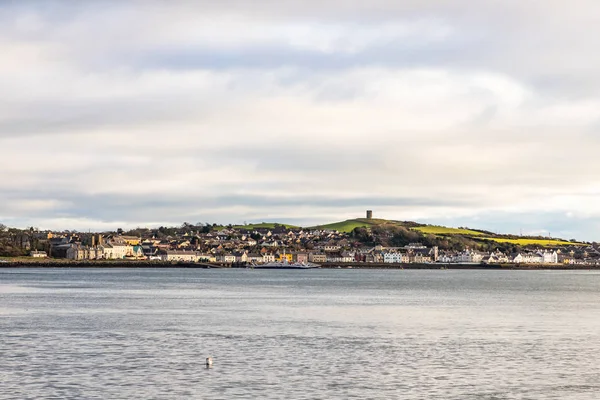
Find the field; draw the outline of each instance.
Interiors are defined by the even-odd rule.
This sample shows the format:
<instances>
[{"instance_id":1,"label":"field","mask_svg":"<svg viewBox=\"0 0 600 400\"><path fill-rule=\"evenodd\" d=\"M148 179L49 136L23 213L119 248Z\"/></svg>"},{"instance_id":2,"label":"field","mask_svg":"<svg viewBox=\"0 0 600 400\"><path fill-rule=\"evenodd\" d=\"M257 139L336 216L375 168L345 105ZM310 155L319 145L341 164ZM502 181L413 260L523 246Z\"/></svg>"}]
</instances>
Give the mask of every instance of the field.
<instances>
[{"instance_id":1,"label":"field","mask_svg":"<svg viewBox=\"0 0 600 400\"><path fill-rule=\"evenodd\" d=\"M439 226L427 226L423 226L414 228L411 229L419 231L425 234L444 235L455 235L476 236L480 236L484 233L467 229L452 228Z\"/></svg>"},{"instance_id":2,"label":"field","mask_svg":"<svg viewBox=\"0 0 600 400\"><path fill-rule=\"evenodd\" d=\"M500 238L496 238L486 237L481 239L494 241L501 243L509 243L521 246L536 245L546 247L561 246L570 245L581 246L585 244L580 243L570 242L562 240L544 239L532 239L522 238L516 239Z\"/></svg>"},{"instance_id":3,"label":"field","mask_svg":"<svg viewBox=\"0 0 600 400\"><path fill-rule=\"evenodd\" d=\"M287 224L271 223L267 223L263 222L261 223L252 224L244 225L234 225L233 227L237 229L245 229L249 230L261 228L272 229L277 225L281 225L286 227L287 228L299 228L296 226Z\"/></svg>"},{"instance_id":4,"label":"field","mask_svg":"<svg viewBox=\"0 0 600 400\"><path fill-rule=\"evenodd\" d=\"M356 220L349 220L345 221L334 223L312 227L312 228L317 229L336 230L340 232L344 232L348 233L353 231L356 227L367 227L373 225L368 223L363 222Z\"/></svg>"}]
</instances>

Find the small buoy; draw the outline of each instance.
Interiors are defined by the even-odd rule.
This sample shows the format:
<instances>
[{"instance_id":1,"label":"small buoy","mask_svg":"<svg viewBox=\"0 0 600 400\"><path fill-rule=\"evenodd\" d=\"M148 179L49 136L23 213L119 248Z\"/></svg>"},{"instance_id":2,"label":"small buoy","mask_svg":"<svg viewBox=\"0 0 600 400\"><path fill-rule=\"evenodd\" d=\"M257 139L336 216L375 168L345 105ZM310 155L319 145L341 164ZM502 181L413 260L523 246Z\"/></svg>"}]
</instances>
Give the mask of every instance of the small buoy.
<instances>
[{"instance_id":1,"label":"small buoy","mask_svg":"<svg viewBox=\"0 0 600 400\"><path fill-rule=\"evenodd\" d=\"M209 368L213 365L213 362L212 357L207 357L206 360L206 367Z\"/></svg>"}]
</instances>

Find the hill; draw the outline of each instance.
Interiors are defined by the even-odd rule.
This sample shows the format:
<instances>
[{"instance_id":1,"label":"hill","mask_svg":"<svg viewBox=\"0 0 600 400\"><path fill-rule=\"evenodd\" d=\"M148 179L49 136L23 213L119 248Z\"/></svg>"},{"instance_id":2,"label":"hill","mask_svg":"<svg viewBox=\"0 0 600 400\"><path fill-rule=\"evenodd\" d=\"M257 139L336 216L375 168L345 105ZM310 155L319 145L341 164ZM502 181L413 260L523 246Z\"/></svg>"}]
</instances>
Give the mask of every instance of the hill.
<instances>
[{"instance_id":1,"label":"hill","mask_svg":"<svg viewBox=\"0 0 600 400\"><path fill-rule=\"evenodd\" d=\"M294 225L286 224L282 224L274 222L263 222L259 223L243 225L233 225L233 228L240 229L246 229L248 230L264 228L265 229L272 229L276 227L277 226L283 226L288 229L297 229L301 227L299 227Z\"/></svg>"},{"instance_id":2,"label":"hill","mask_svg":"<svg viewBox=\"0 0 600 400\"><path fill-rule=\"evenodd\" d=\"M421 226L413 228L415 230L421 232L425 234L444 235L457 235L476 236L480 236L486 234L483 232L461 228L453 228L438 226L426 225L428 226Z\"/></svg>"},{"instance_id":3,"label":"hill","mask_svg":"<svg viewBox=\"0 0 600 400\"><path fill-rule=\"evenodd\" d=\"M383 224L391 222L391 221L376 219L353 219L344 221L310 227L307 229L317 229L332 230L336 230L340 232L350 233L356 228L366 227L365 228Z\"/></svg>"},{"instance_id":4,"label":"hill","mask_svg":"<svg viewBox=\"0 0 600 400\"><path fill-rule=\"evenodd\" d=\"M409 242L420 242L430 245L438 245L442 248L452 248L456 249L468 247L475 249L479 248L483 249L499 247L505 248L529 246L547 247L570 246L581 246L586 244L557 238L507 235L497 234L483 230L471 229L463 227L448 227L436 225L428 225L410 221L403 221L380 219L359 218L303 228L312 229L335 230L344 233L355 234L355 228L367 228L356 238L366 242L377 243L385 242L396 245ZM290 229L301 228L297 226L272 222L263 222L244 225L233 225L234 228L251 230L258 228L272 229L279 225Z\"/></svg>"},{"instance_id":5,"label":"hill","mask_svg":"<svg viewBox=\"0 0 600 400\"><path fill-rule=\"evenodd\" d=\"M523 236L503 235L495 234L488 231L463 228L456 228L433 225L427 225L409 221L400 221L380 219L373 219L359 218L327 224L310 227L308 229L328 229L348 233L353 232L355 228L378 228L378 230L387 229L391 231L397 230L397 228L403 228L419 234L423 237L432 238L438 240L462 241L466 245L472 247L489 244L491 242L502 244L520 246L526 246L531 245L545 247L568 246L581 246L585 243L575 242L567 240L551 238Z\"/></svg>"}]
</instances>

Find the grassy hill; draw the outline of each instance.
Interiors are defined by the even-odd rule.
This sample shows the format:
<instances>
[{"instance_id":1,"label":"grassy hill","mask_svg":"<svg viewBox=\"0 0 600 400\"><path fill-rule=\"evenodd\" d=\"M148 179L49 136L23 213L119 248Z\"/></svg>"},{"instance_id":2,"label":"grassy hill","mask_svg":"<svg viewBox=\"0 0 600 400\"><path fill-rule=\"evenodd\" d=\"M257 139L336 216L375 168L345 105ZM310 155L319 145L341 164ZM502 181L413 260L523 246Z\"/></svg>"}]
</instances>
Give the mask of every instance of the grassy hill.
<instances>
[{"instance_id":1,"label":"grassy hill","mask_svg":"<svg viewBox=\"0 0 600 400\"><path fill-rule=\"evenodd\" d=\"M363 227L367 228L379 225L399 225L401 222L379 219L372 219L360 218L358 219L354 219L338 222L310 227L307 229L313 229L336 230L342 232L348 233L352 232L355 228L359 228Z\"/></svg>"},{"instance_id":2,"label":"grassy hill","mask_svg":"<svg viewBox=\"0 0 600 400\"><path fill-rule=\"evenodd\" d=\"M251 224L243 225L234 225L233 227L237 229L245 229L249 230L262 228L271 229L275 228L275 225L282 226L284 226L289 229L293 229L300 228L300 227L292 225L286 224L282 224L274 222L264 222L260 223Z\"/></svg>"},{"instance_id":3,"label":"grassy hill","mask_svg":"<svg viewBox=\"0 0 600 400\"><path fill-rule=\"evenodd\" d=\"M427 235L432 235L439 238L458 237L464 237L479 243L486 241L494 241L500 243L507 243L521 246L534 245L545 247L550 247L572 245L580 246L585 243L571 242L566 240L535 237L517 237L509 235L498 235L491 232L462 228L456 228L432 225L424 225L413 222L378 219L372 219L360 218L311 227L309 229L325 229L336 230L342 232L349 233L358 227L372 228L376 226L384 227L402 227Z\"/></svg>"},{"instance_id":4,"label":"grassy hill","mask_svg":"<svg viewBox=\"0 0 600 400\"><path fill-rule=\"evenodd\" d=\"M576 242L571 242L563 240L557 239L549 239L527 238L517 238L489 237L481 238L481 239L494 241L500 243L508 243L517 245L522 246L532 245L536 245L544 247L548 247L565 246L570 245L581 246L585 244Z\"/></svg>"},{"instance_id":5,"label":"grassy hill","mask_svg":"<svg viewBox=\"0 0 600 400\"><path fill-rule=\"evenodd\" d=\"M340 232L348 233L352 232L355 228L388 228L401 227L421 234L440 239L456 238L456 240L463 238L473 245L489 243L489 241L505 244L511 244L521 246L534 245L544 247L551 247L572 245L580 246L585 244L561 239L507 235L499 235L488 231L463 228L457 228L432 225L427 225L409 221L400 221L380 219L374 219L358 218L326 224L308 227L305 229L315 229L336 230ZM297 228L299 227L287 224L280 224L273 222L268 223L263 222L261 223L242 225L236 225L235 228L253 229L258 228L266 228L271 229L278 225L283 225L289 228Z\"/></svg>"},{"instance_id":6,"label":"grassy hill","mask_svg":"<svg viewBox=\"0 0 600 400\"><path fill-rule=\"evenodd\" d=\"M412 229L421 232L425 234L444 235L456 235L477 236L481 236L485 233L481 232L468 229L458 228L453 228L438 226L426 225L428 226L419 226Z\"/></svg>"}]
</instances>

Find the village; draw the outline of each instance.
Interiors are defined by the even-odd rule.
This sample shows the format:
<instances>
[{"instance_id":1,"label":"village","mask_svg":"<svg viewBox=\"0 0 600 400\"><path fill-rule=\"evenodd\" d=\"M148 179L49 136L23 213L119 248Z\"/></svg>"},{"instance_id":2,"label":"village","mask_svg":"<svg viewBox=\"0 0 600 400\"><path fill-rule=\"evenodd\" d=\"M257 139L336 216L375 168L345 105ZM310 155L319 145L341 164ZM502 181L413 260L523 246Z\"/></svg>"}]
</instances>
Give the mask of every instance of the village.
<instances>
[{"instance_id":1,"label":"village","mask_svg":"<svg viewBox=\"0 0 600 400\"><path fill-rule=\"evenodd\" d=\"M45 239L47 251L34 250L30 252L31 257L76 260L139 260L178 263L218 263L222 265L245 265L278 262L328 264L362 263L381 264L484 264L600 265L600 250L591 245L583 247L531 248L508 254L499 250L488 252L466 249L460 251L440 250L436 246L428 247L419 243L411 243L401 247L394 247L379 245L366 245L355 240L352 235L334 230L293 228L275 224L272 228L221 227L207 232L191 229L180 229L178 233L161 237L150 230L145 234L135 236L121 233L96 233L92 234L72 233L42 232L40 238Z\"/></svg>"}]
</instances>

